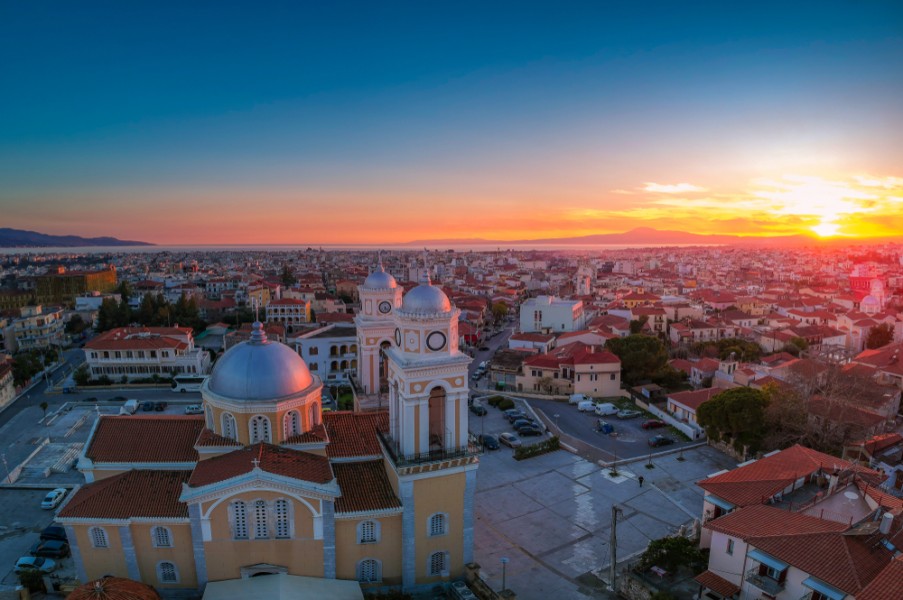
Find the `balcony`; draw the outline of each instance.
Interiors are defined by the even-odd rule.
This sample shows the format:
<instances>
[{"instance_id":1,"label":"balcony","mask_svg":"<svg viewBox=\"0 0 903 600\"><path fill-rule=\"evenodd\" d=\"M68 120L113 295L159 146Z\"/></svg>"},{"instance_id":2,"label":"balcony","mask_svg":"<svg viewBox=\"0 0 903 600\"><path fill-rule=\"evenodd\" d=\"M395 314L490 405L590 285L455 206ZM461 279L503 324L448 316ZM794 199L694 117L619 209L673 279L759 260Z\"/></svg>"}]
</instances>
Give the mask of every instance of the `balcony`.
<instances>
[{"instance_id":1,"label":"balcony","mask_svg":"<svg viewBox=\"0 0 903 600\"><path fill-rule=\"evenodd\" d=\"M467 459L478 456L482 453L479 446L469 443L463 448L451 450L432 450L428 452L414 455L402 455L399 443L394 440L390 435L377 429L377 435L387 453L395 465L400 468L459 459Z\"/></svg>"},{"instance_id":2,"label":"balcony","mask_svg":"<svg viewBox=\"0 0 903 600\"><path fill-rule=\"evenodd\" d=\"M759 566L748 570L746 574L745 581L758 588L771 596L775 596L781 592L785 587L784 583L767 576L759 574Z\"/></svg>"}]
</instances>

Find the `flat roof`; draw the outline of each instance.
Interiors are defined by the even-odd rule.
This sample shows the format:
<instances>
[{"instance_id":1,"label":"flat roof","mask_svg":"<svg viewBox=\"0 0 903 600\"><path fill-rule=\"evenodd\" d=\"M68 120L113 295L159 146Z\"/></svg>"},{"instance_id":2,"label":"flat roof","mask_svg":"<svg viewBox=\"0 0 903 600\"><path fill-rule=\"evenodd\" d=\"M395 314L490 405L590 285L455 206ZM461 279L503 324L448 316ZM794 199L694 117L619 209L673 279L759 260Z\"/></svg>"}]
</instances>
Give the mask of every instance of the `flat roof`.
<instances>
[{"instance_id":1,"label":"flat roof","mask_svg":"<svg viewBox=\"0 0 903 600\"><path fill-rule=\"evenodd\" d=\"M250 598L266 598L272 600L304 600L317 599L340 600L363 600L364 596L359 583L355 581L298 576L283 574L269 575L207 583L202 600L246 600Z\"/></svg>"}]
</instances>

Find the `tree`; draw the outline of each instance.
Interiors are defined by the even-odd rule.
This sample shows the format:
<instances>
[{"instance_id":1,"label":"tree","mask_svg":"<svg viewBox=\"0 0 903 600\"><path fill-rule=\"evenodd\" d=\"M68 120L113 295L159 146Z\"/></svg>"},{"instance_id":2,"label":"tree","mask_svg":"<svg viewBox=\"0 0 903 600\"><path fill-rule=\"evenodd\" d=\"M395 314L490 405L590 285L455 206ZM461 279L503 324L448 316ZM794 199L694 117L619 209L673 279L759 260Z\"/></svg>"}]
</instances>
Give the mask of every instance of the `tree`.
<instances>
[{"instance_id":1,"label":"tree","mask_svg":"<svg viewBox=\"0 0 903 600\"><path fill-rule=\"evenodd\" d=\"M507 305L503 302L499 301L492 304L491 310L494 318L497 322L503 319L507 316L509 310Z\"/></svg>"},{"instance_id":2,"label":"tree","mask_svg":"<svg viewBox=\"0 0 903 600\"><path fill-rule=\"evenodd\" d=\"M760 390L742 387L725 390L697 408L697 421L706 431L707 436L715 440L732 442L736 450L741 451L746 446L749 452L756 452L762 448L767 429L765 423L765 413L769 398Z\"/></svg>"},{"instance_id":3,"label":"tree","mask_svg":"<svg viewBox=\"0 0 903 600\"><path fill-rule=\"evenodd\" d=\"M546 393L552 394L553 379L549 376L545 376L538 379L537 383L540 389Z\"/></svg>"},{"instance_id":4,"label":"tree","mask_svg":"<svg viewBox=\"0 0 903 600\"><path fill-rule=\"evenodd\" d=\"M68 321L65 326L65 332L69 334L79 334L83 332L88 326L79 314L75 313Z\"/></svg>"},{"instance_id":5,"label":"tree","mask_svg":"<svg viewBox=\"0 0 903 600\"><path fill-rule=\"evenodd\" d=\"M741 361L752 362L758 361L762 353L761 347L757 343L737 338L726 338L715 341L696 342L692 347L692 350L695 355L702 357L717 358L721 360L727 360L733 353L736 359Z\"/></svg>"},{"instance_id":6,"label":"tree","mask_svg":"<svg viewBox=\"0 0 903 600\"><path fill-rule=\"evenodd\" d=\"M131 284L127 281L121 281L117 287L116 290L120 295L122 299L126 300L128 302L131 298L133 294L133 290Z\"/></svg>"},{"instance_id":7,"label":"tree","mask_svg":"<svg viewBox=\"0 0 903 600\"><path fill-rule=\"evenodd\" d=\"M283 265L280 277L281 281L284 286L290 286L294 285L297 281L293 271L287 263Z\"/></svg>"},{"instance_id":8,"label":"tree","mask_svg":"<svg viewBox=\"0 0 903 600\"><path fill-rule=\"evenodd\" d=\"M667 537L651 541L641 556L639 566L640 570L646 570L654 566L658 566L672 573L676 572L681 567L688 567L696 573L705 569L706 561L703 553L694 541L682 536Z\"/></svg>"},{"instance_id":9,"label":"tree","mask_svg":"<svg viewBox=\"0 0 903 600\"><path fill-rule=\"evenodd\" d=\"M642 315L639 319L631 320L629 324L629 329L631 334L638 334L642 332L643 327L648 321L648 315Z\"/></svg>"},{"instance_id":10,"label":"tree","mask_svg":"<svg viewBox=\"0 0 903 600\"><path fill-rule=\"evenodd\" d=\"M88 369L86 365L81 365L73 374L73 379L77 386L87 386L90 381L90 374Z\"/></svg>"},{"instance_id":11,"label":"tree","mask_svg":"<svg viewBox=\"0 0 903 600\"><path fill-rule=\"evenodd\" d=\"M606 348L614 354L621 360L624 382L630 385L635 385L644 381L650 380L664 368L667 363L668 355L664 344L657 338L640 334L636 334L621 338L611 338L606 343Z\"/></svg>"},{"instance_id":12,"label":"tree","mask_svg":"<svg viewBox=\"0 0 903 600\"><path fill-rule=\"evenodd\" d=\"M894 326L887 323L882 323L872 327L869 331L866 342L866 348L871 349L879 348L889 344L894 340Z\"/></svg>"}]
</instances>

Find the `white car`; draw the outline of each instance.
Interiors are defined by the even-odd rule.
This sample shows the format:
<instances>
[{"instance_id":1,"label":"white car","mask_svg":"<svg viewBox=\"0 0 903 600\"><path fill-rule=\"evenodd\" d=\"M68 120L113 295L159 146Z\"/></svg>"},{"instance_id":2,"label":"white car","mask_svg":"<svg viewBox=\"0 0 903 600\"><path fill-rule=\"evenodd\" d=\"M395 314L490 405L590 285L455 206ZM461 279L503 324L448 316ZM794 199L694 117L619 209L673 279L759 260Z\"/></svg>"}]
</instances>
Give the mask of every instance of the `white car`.
<instances>
[{"instance_id":1,"label":"white car","mask_svg":"<svg viewBox=\"0 0 903 600\"><path fill-rule=\"evenodd\" d=\"M17 573L27 570L36 570L45 573L51 573L57 566L54 561L46 558L29 556L18 558L14 571Z\"/></svg>"},{"instance_id":2,"label":"white car","mask_svg":"<svg viewBox=\"0 0 903 600\"><path fill-rule=\"evenodd\" d=\"M191 406L186 406L184 411L186 415L204 414L204 408L200 405L189 405Z\"/></svg>"},{"instance_id":3,"label":"white car","mask_svg":"<svg viewBox=\"0 0 903 600\"><path fill-rule=\"evenodd\" d=\"M67 489L63 488L56 488L47 494L41 503L41 509L54 509L61 503L67 493Z\"/></svg>"}]
</instances>

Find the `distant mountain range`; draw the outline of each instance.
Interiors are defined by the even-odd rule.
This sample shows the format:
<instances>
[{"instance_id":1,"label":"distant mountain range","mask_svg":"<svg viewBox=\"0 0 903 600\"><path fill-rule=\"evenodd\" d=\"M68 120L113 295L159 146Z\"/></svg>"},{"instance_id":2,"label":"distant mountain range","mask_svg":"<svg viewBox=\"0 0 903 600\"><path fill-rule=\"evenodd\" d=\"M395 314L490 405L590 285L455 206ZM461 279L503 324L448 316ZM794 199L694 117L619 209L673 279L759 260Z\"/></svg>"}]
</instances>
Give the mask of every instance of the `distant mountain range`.
<instances>
[{"instance_id":1,"label":"distant mountain range","mask_svg":"<svg viewBox=\"0 0 903 600\"><path fill-rule=\"evenodd\" d=\"M88 238L72 235L51 235L30 231L7 228L0 228L0 247L70 247L93 246L151 246L155 244L140 241L122 240L112 237L104 237Z\"/></svg>"},{"instance_id":2,"label":"distant mountain range","mask_svg":"<svg viewBox=\"0 0 903 600\"><path fill-rule=\"evenodd\" d=\"M653 246L674 245L730 245L779 246L783 247L818 244L851 243L869 243L862 240L852 240L841 238L826 240L804 235L795 235L763 237L716 234L697 234L683 231L661 230L645 227L639 227L623 233L600 234L574 237L516 240L496 240L475 238L461 239L416 240L402 245L417 246L443 244L480 244L505 246L514 244L559 245L625 245L648 244Z\"/></svg>"}]
</instances>

